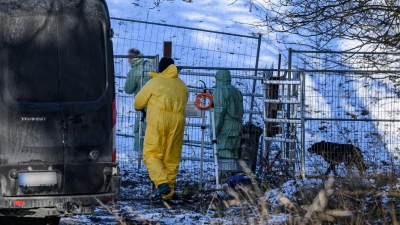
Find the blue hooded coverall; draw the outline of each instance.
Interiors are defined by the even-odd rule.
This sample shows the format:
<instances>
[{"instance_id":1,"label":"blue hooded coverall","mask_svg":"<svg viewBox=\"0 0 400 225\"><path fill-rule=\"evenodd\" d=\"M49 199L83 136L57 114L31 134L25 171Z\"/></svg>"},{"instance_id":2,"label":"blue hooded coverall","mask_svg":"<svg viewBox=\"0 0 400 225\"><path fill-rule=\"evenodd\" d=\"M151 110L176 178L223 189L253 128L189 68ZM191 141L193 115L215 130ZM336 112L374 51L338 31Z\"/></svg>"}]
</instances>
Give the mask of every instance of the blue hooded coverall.
<instances>
[{"instance_id":1,"label":"blue hooded coverall","mask_svg":"<svg viewBox=\"0 0 400 225\"><path fill-rule=\"evenodd\" d=\"M186 85L178 76L177 66L171 64L160 74L152 72L149 73L153 78L143 87L137 95L134 103L134 107L137 111L147 106L147 126L144 140L143 159L149 173L150 178L154 183L157 188L162 184L167 183L171 189L170 193L161 197L165 200L169 200L173 195L174 191L174 184L176 180L179 165L181 157L184 132L185 118L185 114L189 93Z\"/></svg>"}]
</instances>

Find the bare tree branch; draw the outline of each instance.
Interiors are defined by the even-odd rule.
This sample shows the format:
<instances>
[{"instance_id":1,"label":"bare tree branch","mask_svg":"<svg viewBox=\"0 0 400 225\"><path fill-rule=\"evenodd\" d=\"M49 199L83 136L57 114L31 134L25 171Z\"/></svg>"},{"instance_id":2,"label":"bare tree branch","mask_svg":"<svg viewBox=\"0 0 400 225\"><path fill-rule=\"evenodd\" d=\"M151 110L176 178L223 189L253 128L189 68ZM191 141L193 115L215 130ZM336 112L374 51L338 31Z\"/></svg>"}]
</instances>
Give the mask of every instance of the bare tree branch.
<instances>
[{"instance_id":1,"label":"bare tree branch","mask_svg":"<svg viewBox=\"0 0 400 225\"><path fill-rule=\"evenodd\" d=\"M278 41L285 44L293 44L300 45L317 50L337 50L339 41L347 40L352 41L353 44L341 50L347 50L358 51L362 49L365 51L397 52L400 48L400 5L399 1L393 0L331 0L327 1L315 0L265 0L257 2L262 5L262 9L265 14L264 25L268 32L278 33ZM289 35L295 35L300 38L294 42L285 37Z\"/></svg>"}]
</instances>

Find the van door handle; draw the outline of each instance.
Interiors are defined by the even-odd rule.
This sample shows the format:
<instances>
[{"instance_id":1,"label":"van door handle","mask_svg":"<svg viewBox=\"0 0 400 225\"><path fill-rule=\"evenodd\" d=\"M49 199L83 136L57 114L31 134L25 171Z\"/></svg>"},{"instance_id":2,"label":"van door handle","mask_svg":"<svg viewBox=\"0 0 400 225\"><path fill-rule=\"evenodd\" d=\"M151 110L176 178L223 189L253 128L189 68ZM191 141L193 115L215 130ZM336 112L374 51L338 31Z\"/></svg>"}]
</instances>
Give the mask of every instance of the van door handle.
<instances>
[{"instance_id":1,"label":"van door handle","mask_svg":"<svg viewBox=\"0 0 400 225\"><path fill-rule=\"evenodd\" d=\"M83 116L81 115L73 115L75 116L68 117L68 123L76 123L74 124L78 123L82 123L83 121Z\"/></svg>"}]
</instances>

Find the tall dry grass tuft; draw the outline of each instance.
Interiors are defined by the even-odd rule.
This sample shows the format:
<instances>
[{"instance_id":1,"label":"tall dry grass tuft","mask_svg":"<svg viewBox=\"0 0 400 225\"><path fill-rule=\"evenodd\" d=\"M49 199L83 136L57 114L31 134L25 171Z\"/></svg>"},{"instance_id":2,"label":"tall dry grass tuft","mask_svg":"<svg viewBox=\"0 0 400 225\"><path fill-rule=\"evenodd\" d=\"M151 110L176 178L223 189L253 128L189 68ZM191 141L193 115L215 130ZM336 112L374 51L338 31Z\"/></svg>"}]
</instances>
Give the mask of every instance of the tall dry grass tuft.
<instances>
[{"instance_id":1,"label":"tall dry grass tuft","mask_svg":"<svg viewBox=\"0 0 400 225\"><path fill-rule=\"evenodd\" d=\"M285 191L281 188L274 189L278 194L276 195L280 206L277 206L273 199L268 199L266 194L270 189L262 189L262 185L253 180L251 185L238 184L235 188L226 188L225 192L228 193L231 199L223 199L219 205L214 203L214 207L219 206L218 212L227 212L218 214L228 223L233 224L330 224L351 225L374 224L392 224L399 225L400 215L400 176L392 172L387 173L373 174L366 176L360 176L359 173L350 173L345 177L333 177L321 176L319 182L324 186L313 185L315 186L305 185L307 179L297 182L295 194L291 197L285 196ZM278 223L271 222L273 218L276 218L282 215L286 215ZM252 172L247 171L249 175Z\"/></svg>"},{"instance_id":2,"label":"tall dry grass tuft","mask_svg":"<svg viewBox=\"0 0 400 225\"><path fill-rule=\"evenodd\" d=\"M280 224L294 225L317 224L341 225L388 224L400 225L400 176L392 171L385 173L377 173L361 176L357 173L349 173L344 177L333 177L321 176L317 178L310 178L286 181L283 186L270 188L252 177L251 172L244 163L245 172L251 179L251 183L238 184L233 188L228 187L218 190L194 190L190 191L192 198L188 201L192 209L203 214L202 224L267 224L271 225ZM99 202L109 213L115 216L118 222L125 225L122 219L107 206ZM290 192L286 190L287 186L291 188ZM175 209L183 206L171 206Z\"/></svg>"},{"instance_id":3,"label":"tall dry grass tuft","mask_svg":"<svg viewBox=\"0 0 400 225\"><path fill-rule=\"evenodd\" d=\"M117 213L113 213L111 209L106 205L100 201L100 200L96 198L96 199L99 204L100 205L107 210L110 214L114 216L118 222L122 225L127 225Z\"/></svg>"}]
</instances>

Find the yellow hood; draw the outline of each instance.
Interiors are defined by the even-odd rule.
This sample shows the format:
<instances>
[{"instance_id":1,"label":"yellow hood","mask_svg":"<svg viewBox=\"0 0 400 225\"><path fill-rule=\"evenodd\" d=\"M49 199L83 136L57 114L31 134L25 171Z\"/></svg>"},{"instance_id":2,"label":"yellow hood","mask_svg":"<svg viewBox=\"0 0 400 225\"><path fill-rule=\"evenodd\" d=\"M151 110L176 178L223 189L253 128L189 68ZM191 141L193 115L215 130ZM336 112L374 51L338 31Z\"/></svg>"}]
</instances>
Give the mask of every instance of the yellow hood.
<instances>
[{"instance_id":1,"label":"yellow hood","mask_svg":"<svg viewBox=\"0 0 400 225\"><path fill-rule=\"evenodd\" d=\"M178 71L176 66L172 64L168 66L162 73L150 72L150 76L152 76L154 78L159 76L163 76L167 77L174 78L178 77Z\"/></svg>"}]
</instances>

